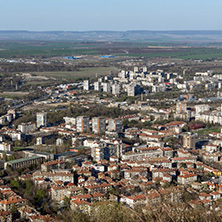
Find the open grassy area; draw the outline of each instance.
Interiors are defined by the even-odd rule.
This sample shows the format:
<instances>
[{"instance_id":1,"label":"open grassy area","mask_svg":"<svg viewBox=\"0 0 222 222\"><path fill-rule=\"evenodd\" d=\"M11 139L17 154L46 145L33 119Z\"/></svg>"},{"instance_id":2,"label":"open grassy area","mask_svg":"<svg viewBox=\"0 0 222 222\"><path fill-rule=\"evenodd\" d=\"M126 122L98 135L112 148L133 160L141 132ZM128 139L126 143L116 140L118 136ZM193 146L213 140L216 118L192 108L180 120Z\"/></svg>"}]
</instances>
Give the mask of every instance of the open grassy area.
<instances>
[{"instance_id":1,"label":"open grassy area","mask_svg":"<svg viewBox=\"0 0 222 222\"><path fill-rule=\"evenodd\" d=\"M88 78L95 77L97 73L97 76L101 76L110 75L110 72L117 71L117 68L113 67L93 67L91 68L82 68L78 71L72 71L68 72L64 71L60 72L35 72L32 74L41 75L39 76L53 77L59 79L63 78L64 79L71 80L75 80L81 78Z\"/></svg>"},{"instance_id":2,"label":"open grassy area","mask_svg":"<svg viewBox=\"0 0 222 222\"><path fill-rule=\"evenodd\" d=\"M199 136L204 135L208 135L210 133L215 133L213 132L219 133L221 129L221 127L212 127L210 128L202 129L194 132L198 133Z\"/></svg>"},{"instance_id":3,"label":"open grassy area","mask_svg":"<svg viewBox=\"0 0 222 222\"><path fill-rule=\"evenodd\" d=\"M222 48L203 47L195 46L195 47L179 45L174 42L170 42L166 44L166 42L154 42L150 41L142 42L138 41L132 42L111 42L113 43L105 42L83 42L73 41L65 42L29 41L17 41L12 42L4 41L0 41L0 48L2 49L0 52L0 58L26 57L29 56L38 56L51 57L64 56L95 55L99 55L110 54L123 57L127 56L131 57L164 58L194 59L212 59L216 58L221 59L222 57Z\"/></svg>"},{"instance_id":4,"label":"open grassy area","mask_svg":"<svg viewBox=\"0 0 222 222\"><path fill-rule=\"evenodd\" d=\"M17 57L22 56L20 57L31 56L50 56L48 57L57 56L78 55L92 55L97 54L99 53L95 47L94 49L92 44L92 46L83 47L80 43L76 42L41 42L35 41L37 42L28 41L14 42L10 42L0 41L0 46L3 50L0 51L0 57L3 58L10 58L15 56Z\"/></svg>"},{"instance_id":5,"label":"open grassy area","mask_svg":"<svg viewBox=\"0 0 222 222\"><path fill-rule=\"evenodd\" d=\"M20 99L29 94L29 92L2 92L4 93L0 93L0 97L14 99Z\"/></svg>"},{"instance_id":6,"label":"open grassy area","mask_svg":"<svg viewBox=\"0 0 222 222\"><path fill-rule=\"evenodd\" d=\"M203 60L208 59L221 59L222 57L222 51L221 49L211 48L175 48L171 47L173 48L156 48L143 50L143 51L138 49L137 51L131 52L130 49L128 54L122 54L124 53L117 54L115 55L124 56L136 57L155 58L169 58L188 59L194 59L192 60L201 59Z\"/></svg>"}]
</instances>

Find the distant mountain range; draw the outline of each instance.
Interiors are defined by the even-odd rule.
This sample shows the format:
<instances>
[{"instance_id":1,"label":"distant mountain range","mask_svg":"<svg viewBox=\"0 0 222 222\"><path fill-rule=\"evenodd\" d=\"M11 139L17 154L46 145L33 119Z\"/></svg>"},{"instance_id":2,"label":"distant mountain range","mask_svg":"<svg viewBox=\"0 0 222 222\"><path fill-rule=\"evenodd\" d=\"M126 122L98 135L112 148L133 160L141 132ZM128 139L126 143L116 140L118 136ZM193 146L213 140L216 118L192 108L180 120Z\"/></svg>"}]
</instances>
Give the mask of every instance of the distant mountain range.
<instances>
[{"instance_id":1,"label":"distant mountain range","mask_svg":"<svg viewBox=\"0 0 222 222\"><path fill-rule=\"evenodd\" d=\"M164 41L168 42L173 41L183 41L218 42L218 43L222 42L222 31L177 31L148 31L144 30L138 31L82 31L12 31L6 31L2 30L0 33L0 40L39 40L62 41L66 40L83 41L158 41Z\"/></svg>"}]
</instances>

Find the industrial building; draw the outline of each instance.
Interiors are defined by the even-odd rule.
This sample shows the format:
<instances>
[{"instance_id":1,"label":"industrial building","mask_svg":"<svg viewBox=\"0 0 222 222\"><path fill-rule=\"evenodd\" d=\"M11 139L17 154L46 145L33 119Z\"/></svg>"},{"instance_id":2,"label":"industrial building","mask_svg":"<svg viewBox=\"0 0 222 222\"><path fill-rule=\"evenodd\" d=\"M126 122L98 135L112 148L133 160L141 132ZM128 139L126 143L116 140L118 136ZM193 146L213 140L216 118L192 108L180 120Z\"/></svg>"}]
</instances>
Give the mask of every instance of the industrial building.
<instances>
[{"instance_id":1,"label":"industrial building","mask_svg":"<svg viewBox=\"0 0 222 222\"><path fill-rule=\"evenodd\" d=\"M37 156L33 156L31 157L23 158L10 161L4 163L4 169L7 169L8 166L12 167L14 169L19 169L32 166L39 164L37 163L42 163L44 158L42 157Z\"/></svg>"}]
</instances>

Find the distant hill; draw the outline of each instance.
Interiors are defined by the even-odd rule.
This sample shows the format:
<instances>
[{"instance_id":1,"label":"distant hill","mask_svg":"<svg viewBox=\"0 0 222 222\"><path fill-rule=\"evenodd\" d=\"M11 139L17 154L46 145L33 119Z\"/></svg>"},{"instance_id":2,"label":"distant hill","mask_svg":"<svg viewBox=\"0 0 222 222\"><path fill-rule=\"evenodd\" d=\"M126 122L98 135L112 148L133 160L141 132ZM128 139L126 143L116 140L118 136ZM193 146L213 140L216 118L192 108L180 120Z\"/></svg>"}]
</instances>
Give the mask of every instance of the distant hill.
<instances>
[{"instance_id":1,"label":"distant hill","mask_svg":"<svg viewBox=\"0 0 222 222\"><path fill-rule=\"evenodd\" d=\"M46 40L55 41L57 40L62 41L66 40L83 41L137 41L135 40L144 41L149 40L156 41L191 41L212 42L222 42L222 31L178 31L148 31L144 30L138 31L86 31L82 32L74 31L22 31L24 30L18 31L6 31L2 30L0 33L0 40Z\"/></svg>"}]
</instances>

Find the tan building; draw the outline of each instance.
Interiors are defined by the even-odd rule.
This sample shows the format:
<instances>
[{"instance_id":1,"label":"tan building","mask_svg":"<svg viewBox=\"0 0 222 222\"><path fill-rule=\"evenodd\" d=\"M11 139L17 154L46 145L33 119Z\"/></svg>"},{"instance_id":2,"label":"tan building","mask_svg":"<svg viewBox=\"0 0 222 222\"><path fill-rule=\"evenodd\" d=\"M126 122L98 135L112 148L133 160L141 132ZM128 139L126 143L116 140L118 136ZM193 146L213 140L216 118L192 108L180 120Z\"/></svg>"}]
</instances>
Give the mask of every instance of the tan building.
<instances>
[{"instance_id":1,"label":"tan building","mask_svg":"<svg viewBox=\"0 0 222 222\"><path fill-rule=\"evenodd\" d=\"M71 186L67 186L63 187L64 186L60 187L52 186L50 190L52 199L58 201L60 201L66 197L70 198L72 196L79 195L84 193L84 188L75 186L75 185Z\"/></svg>"},{"instance_id":2,"label":"tan building","mask_svg":"<svg viewBox=\"0 0 222 222\"><path fill-rule=\"evenodd\" d=\"M0 213L0 221L3 222L8 222L12 221L12 213L8 211L1 210Z\"/></svg>"},{"instance_id":3,"label":"tan building","mask_svg":"<svg viewBox=\"0 0 222 222\"><path fill-rule=\"evenodd\" d=\"M196 139L196 135L189 132L183 135L183 148L191 149L195 149Z\"/></svg>"},{"instance_id":4,"label":"tan building","mask_svg":"<svg viewBox=\"0 0 222 222\"><path fill-rule=\"evenodd\" d=\"M12 206L19 207L20 207L26 204L26 200L21 198L20 196L11 196L13 197L9 197L8 199L1 200L0 203L0 209L5 211L9 211L10 210Z\"/></svg>"},{"instance_id":5,"label":"tan building","mask_svg":"<svg viewBox=\"0 0 222 222\"><path fill-rule=\"evenodd\" d=\"M53 160L53 161L46 162L41 165L41 171L42 171L46 172L51 170L54 169L59 169L59 168L63 169L65 168L65 164L64 161L57 160Z\"/></svg>"}]
</instances>

